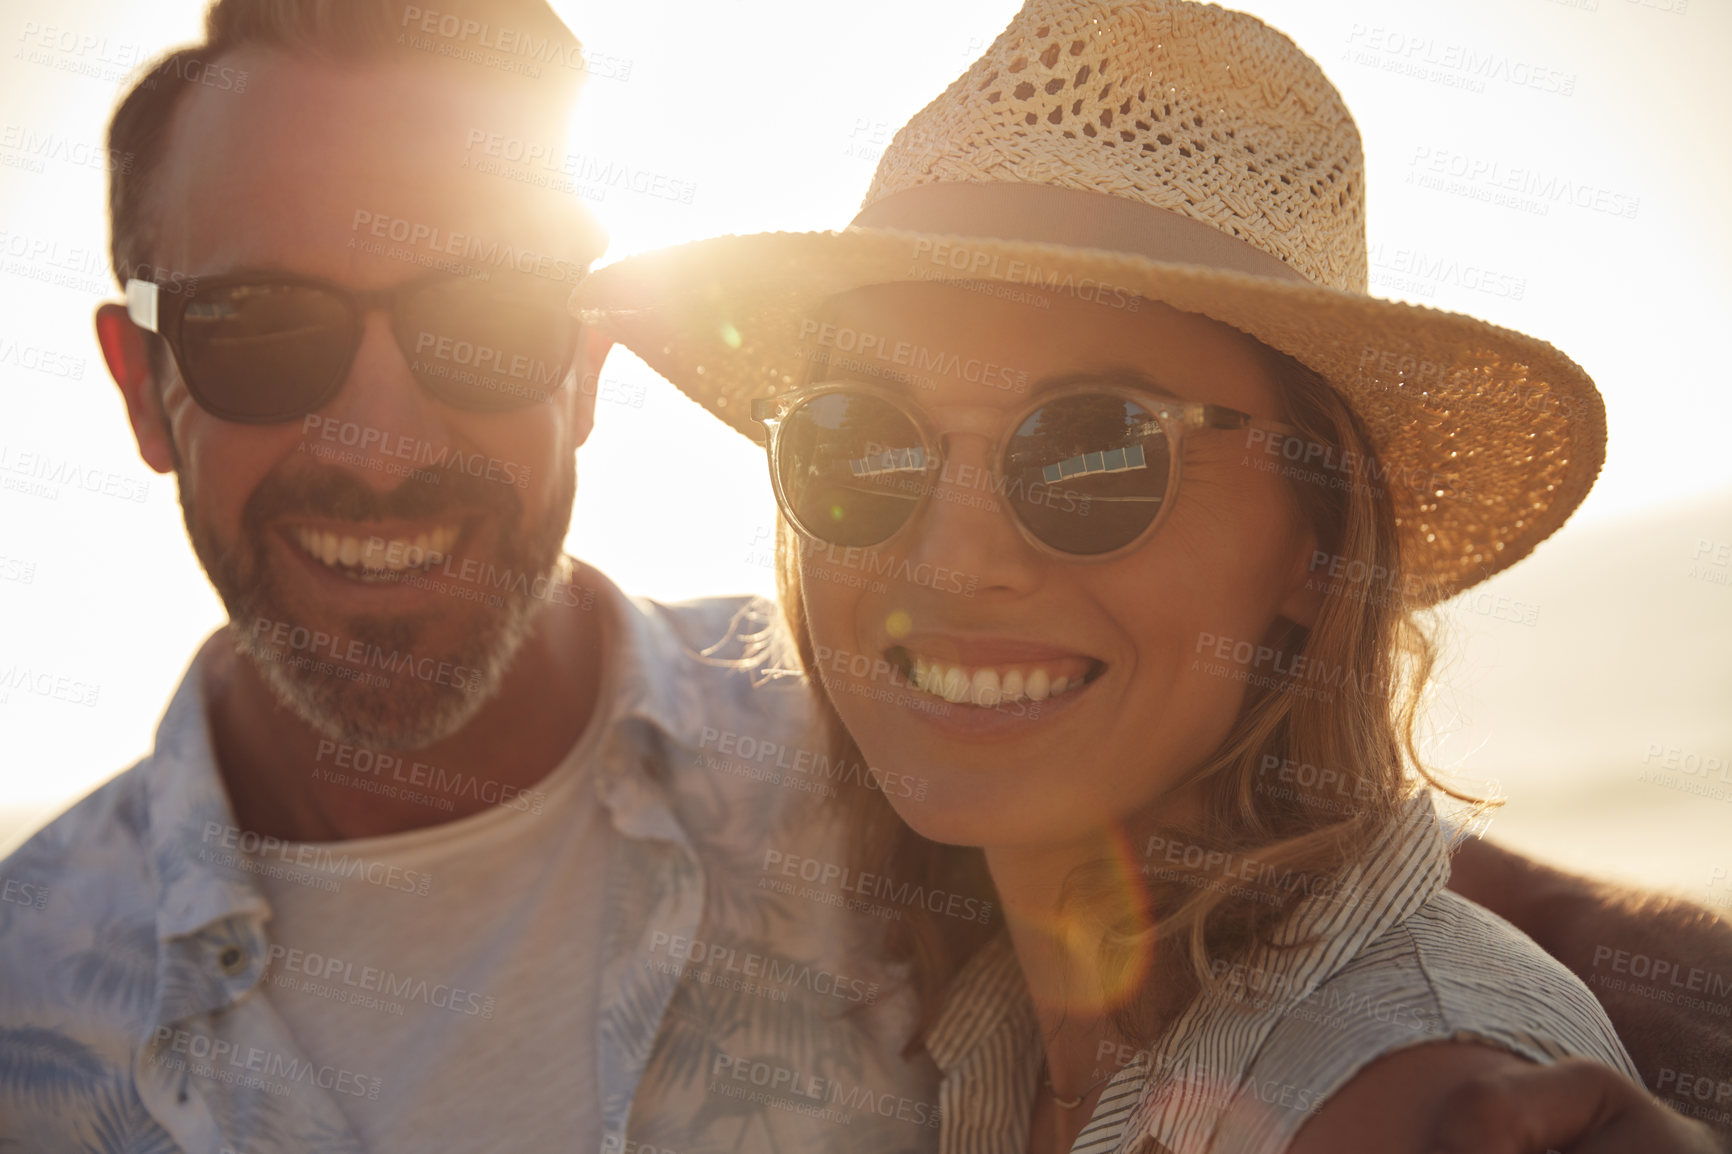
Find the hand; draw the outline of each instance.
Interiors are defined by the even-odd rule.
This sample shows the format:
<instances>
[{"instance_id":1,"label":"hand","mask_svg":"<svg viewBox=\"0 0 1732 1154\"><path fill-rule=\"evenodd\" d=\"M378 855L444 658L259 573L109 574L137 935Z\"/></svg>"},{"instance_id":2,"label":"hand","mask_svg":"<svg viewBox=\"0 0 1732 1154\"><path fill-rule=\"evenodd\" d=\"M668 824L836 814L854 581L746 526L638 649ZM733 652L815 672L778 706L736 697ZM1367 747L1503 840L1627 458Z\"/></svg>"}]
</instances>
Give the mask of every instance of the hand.
<instances>
[{"instance_id":1,"label":"hand","mask_svg":"<svg viewBox=\"0 0 1732 1154\"><path fill-rule=\"evenodd\" d=\"M1637 1084L1605 1065L1584 1059L1566 1059L1549 1066L1527 1066L1513 1071L1480 1077L1452 1092L1436 1115L1427 1150L1435 1154L1607 1154L1732 1154L1732 1145L1703 1124L1675 1113Z\"/></svg>"}]
</instances>

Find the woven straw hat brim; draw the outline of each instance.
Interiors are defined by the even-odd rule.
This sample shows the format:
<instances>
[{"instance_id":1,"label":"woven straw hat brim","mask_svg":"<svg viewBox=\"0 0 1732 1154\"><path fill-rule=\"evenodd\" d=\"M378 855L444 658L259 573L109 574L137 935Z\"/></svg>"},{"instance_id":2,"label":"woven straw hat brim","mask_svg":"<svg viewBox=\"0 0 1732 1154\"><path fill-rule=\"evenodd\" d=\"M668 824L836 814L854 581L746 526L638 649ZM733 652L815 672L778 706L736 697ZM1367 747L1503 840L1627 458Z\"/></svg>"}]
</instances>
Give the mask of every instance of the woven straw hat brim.
<instances>
[{"instance_id":1,"label":"woven straw hat brim","mask_svg":"<svg viewBox=\"0 0 1732 1154\"><path fill-rule=\"evenodd\" d=\"M814 343L801 332L831 297L864 286L917 281L915 254L945 243L967 246L979 271L946 276L1037 309L1036 297L1076 292L1093 297L1096 284L1223 322L1298 360L1326 378L1364 422L1378 462L1281 462L1320 484L1376 484L1391 493L1400 528L1408 589L1425 602L1442 600L1517 562L1559 528L1588 492L1604 462L1605 416L1602 400L1585 371L1548 343L1467 316L1315 285L1107 251L977 237L952 237L857 227L837 232L725 236L626 259L593 273L574 293L573 310L608 333L733 429L757 441L763 431L750 418L750 402L803 384ZM1041 270L1039 284L1009 277L1033 267Z\"/></svg>"}]
</instances>

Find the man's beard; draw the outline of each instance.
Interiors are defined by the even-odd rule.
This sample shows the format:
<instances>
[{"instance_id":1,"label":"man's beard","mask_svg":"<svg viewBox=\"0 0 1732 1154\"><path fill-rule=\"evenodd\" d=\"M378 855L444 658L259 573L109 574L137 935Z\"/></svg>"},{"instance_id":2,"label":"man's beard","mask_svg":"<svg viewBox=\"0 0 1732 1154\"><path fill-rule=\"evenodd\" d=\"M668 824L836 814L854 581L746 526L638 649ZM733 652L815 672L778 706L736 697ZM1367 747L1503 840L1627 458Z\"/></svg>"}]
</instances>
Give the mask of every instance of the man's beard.
<instances>
[{"instance_id":1,"label":"man's beard","mask_svg":"<svg viewBox=\"0 0 1732 1154\"><path fill-rule=\"evenodd\" d=\"M199 517L195 498L182 478L179 488L183 517L196 553L229 613L229 635L238 652L248 658L279 700L319 733L339 742L379 750L405 751L426 747L462 729L499 690L511 662L533 630L535 613L570 574L561 550L576 494L574 462L537 525L520 530L522 506L513 488L452 469L441 473L438 485L410 480L384 495L339 469L295 477L273 473L261 481L243 508L238 540L227 544ZM447 510L460 511L467 521L479 510L499 535L498 556L477 559L493 570L481 587L407 569L398 579L435 579L456 590L473 590L480 599L452 596L448 608L355 616L331 627L326 649L314 650L312 627L294 618L267 559L267 525L287 515L356 522L358 537L370 520L439 521ZM474 623L453 650L431 651L424 646L428 627L449 615L462 615Z\"/></svg>"}]
</instances>

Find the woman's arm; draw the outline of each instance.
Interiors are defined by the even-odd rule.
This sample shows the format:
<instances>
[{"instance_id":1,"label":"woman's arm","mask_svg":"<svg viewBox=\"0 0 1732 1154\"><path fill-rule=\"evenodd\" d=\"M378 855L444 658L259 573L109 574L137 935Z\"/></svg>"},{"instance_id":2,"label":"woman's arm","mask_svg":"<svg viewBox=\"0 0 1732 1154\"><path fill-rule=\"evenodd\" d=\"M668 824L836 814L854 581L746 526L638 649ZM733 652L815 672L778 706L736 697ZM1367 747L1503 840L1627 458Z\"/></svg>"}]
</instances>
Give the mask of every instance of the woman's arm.
<instances>
[{"instance_id":1,"label":"woman's arm","mask_svg":"<svg viewBox=\"0 0 1732 1154\"><path fill-rule=\"evenodd\" d=\"M1704 1104L1696 1101L1699 1086L1732 1087L1732 925L1699 906L1668 896L1619 887L1562 872L1476 838L1470 839L1456 852L1451 888L1516 925L1590 986L1598 998L1648 1086L1663 1099L1684 1096L1690 1104L1710 1107L1719 1130L1732 1135L1732 1092L1723 1100L1716 1091Z\"/></svg>"}]
</instances>

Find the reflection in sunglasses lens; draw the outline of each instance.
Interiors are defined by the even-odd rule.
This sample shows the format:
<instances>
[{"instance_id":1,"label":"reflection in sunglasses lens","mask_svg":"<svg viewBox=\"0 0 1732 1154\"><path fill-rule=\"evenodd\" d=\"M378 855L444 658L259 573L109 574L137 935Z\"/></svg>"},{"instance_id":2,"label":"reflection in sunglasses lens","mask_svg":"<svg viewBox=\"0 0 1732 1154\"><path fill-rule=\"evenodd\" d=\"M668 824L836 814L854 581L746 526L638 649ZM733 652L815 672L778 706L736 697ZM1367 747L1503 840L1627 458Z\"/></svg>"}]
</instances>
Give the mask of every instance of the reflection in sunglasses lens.
<instances>
[{"instance_id":1,"label":"reflection in sunglasses lens","mask_svg":"<svg viewBox=\"0 0 1732 1154\"><path fill-rule=\"evenodd\" d=\"M1029 530L1053 549L1084 556L1110 552L1133 542L1156 518L1166 494L1170 460L1169 444L1158 418L1135 400L1113 393L1073 395L1040 407L1025 420L1007 445L1005 465L1005 494Z\"/></svg>"},{"instance_id":2,"label":"reflection in sunglasses lens","mask_svg":"<svg viewBox=\"0 0 1732 1154\"><path fill-rule=\"evenodd\" d=\"M892 404L869 396L828 393L805 403L787 417L779 434L778 481L800 526L813 536L836 545L865 546L884 542L909 518L919 500L927 471L926 454L918 428Z\"/></svg>"},{"instance_id":3,"label":"reflection in sunglasses lens","mask_svg":"<svg viewBox=\"0 0 1732 1154\"><path fill-rule=\"evenodd\" d=\"M577 322L563 309L563 293L557 303L546 294L506 296L472 281L436 282L403 303L393 318L397 340L418 380L431 394L459 408L484 411L512 409L542 400L558 388L570 366L577 337Z\"/></svg>"},{"instance_id":4,"label":"reflection in sunglasses lens","mask_svg":"<svg viewBox=\"0 0 1732 1154\"><path fill-rule=\"evenodd\" d=\"M202 402L220 414L253 419L285 418L303 414L317 405L343 370L353 348L356 335L355 318L340 297L307 285L236 285L202 292L189 301L181 321L180 340L187 383Z\"/></svg>"}]
</instances>

